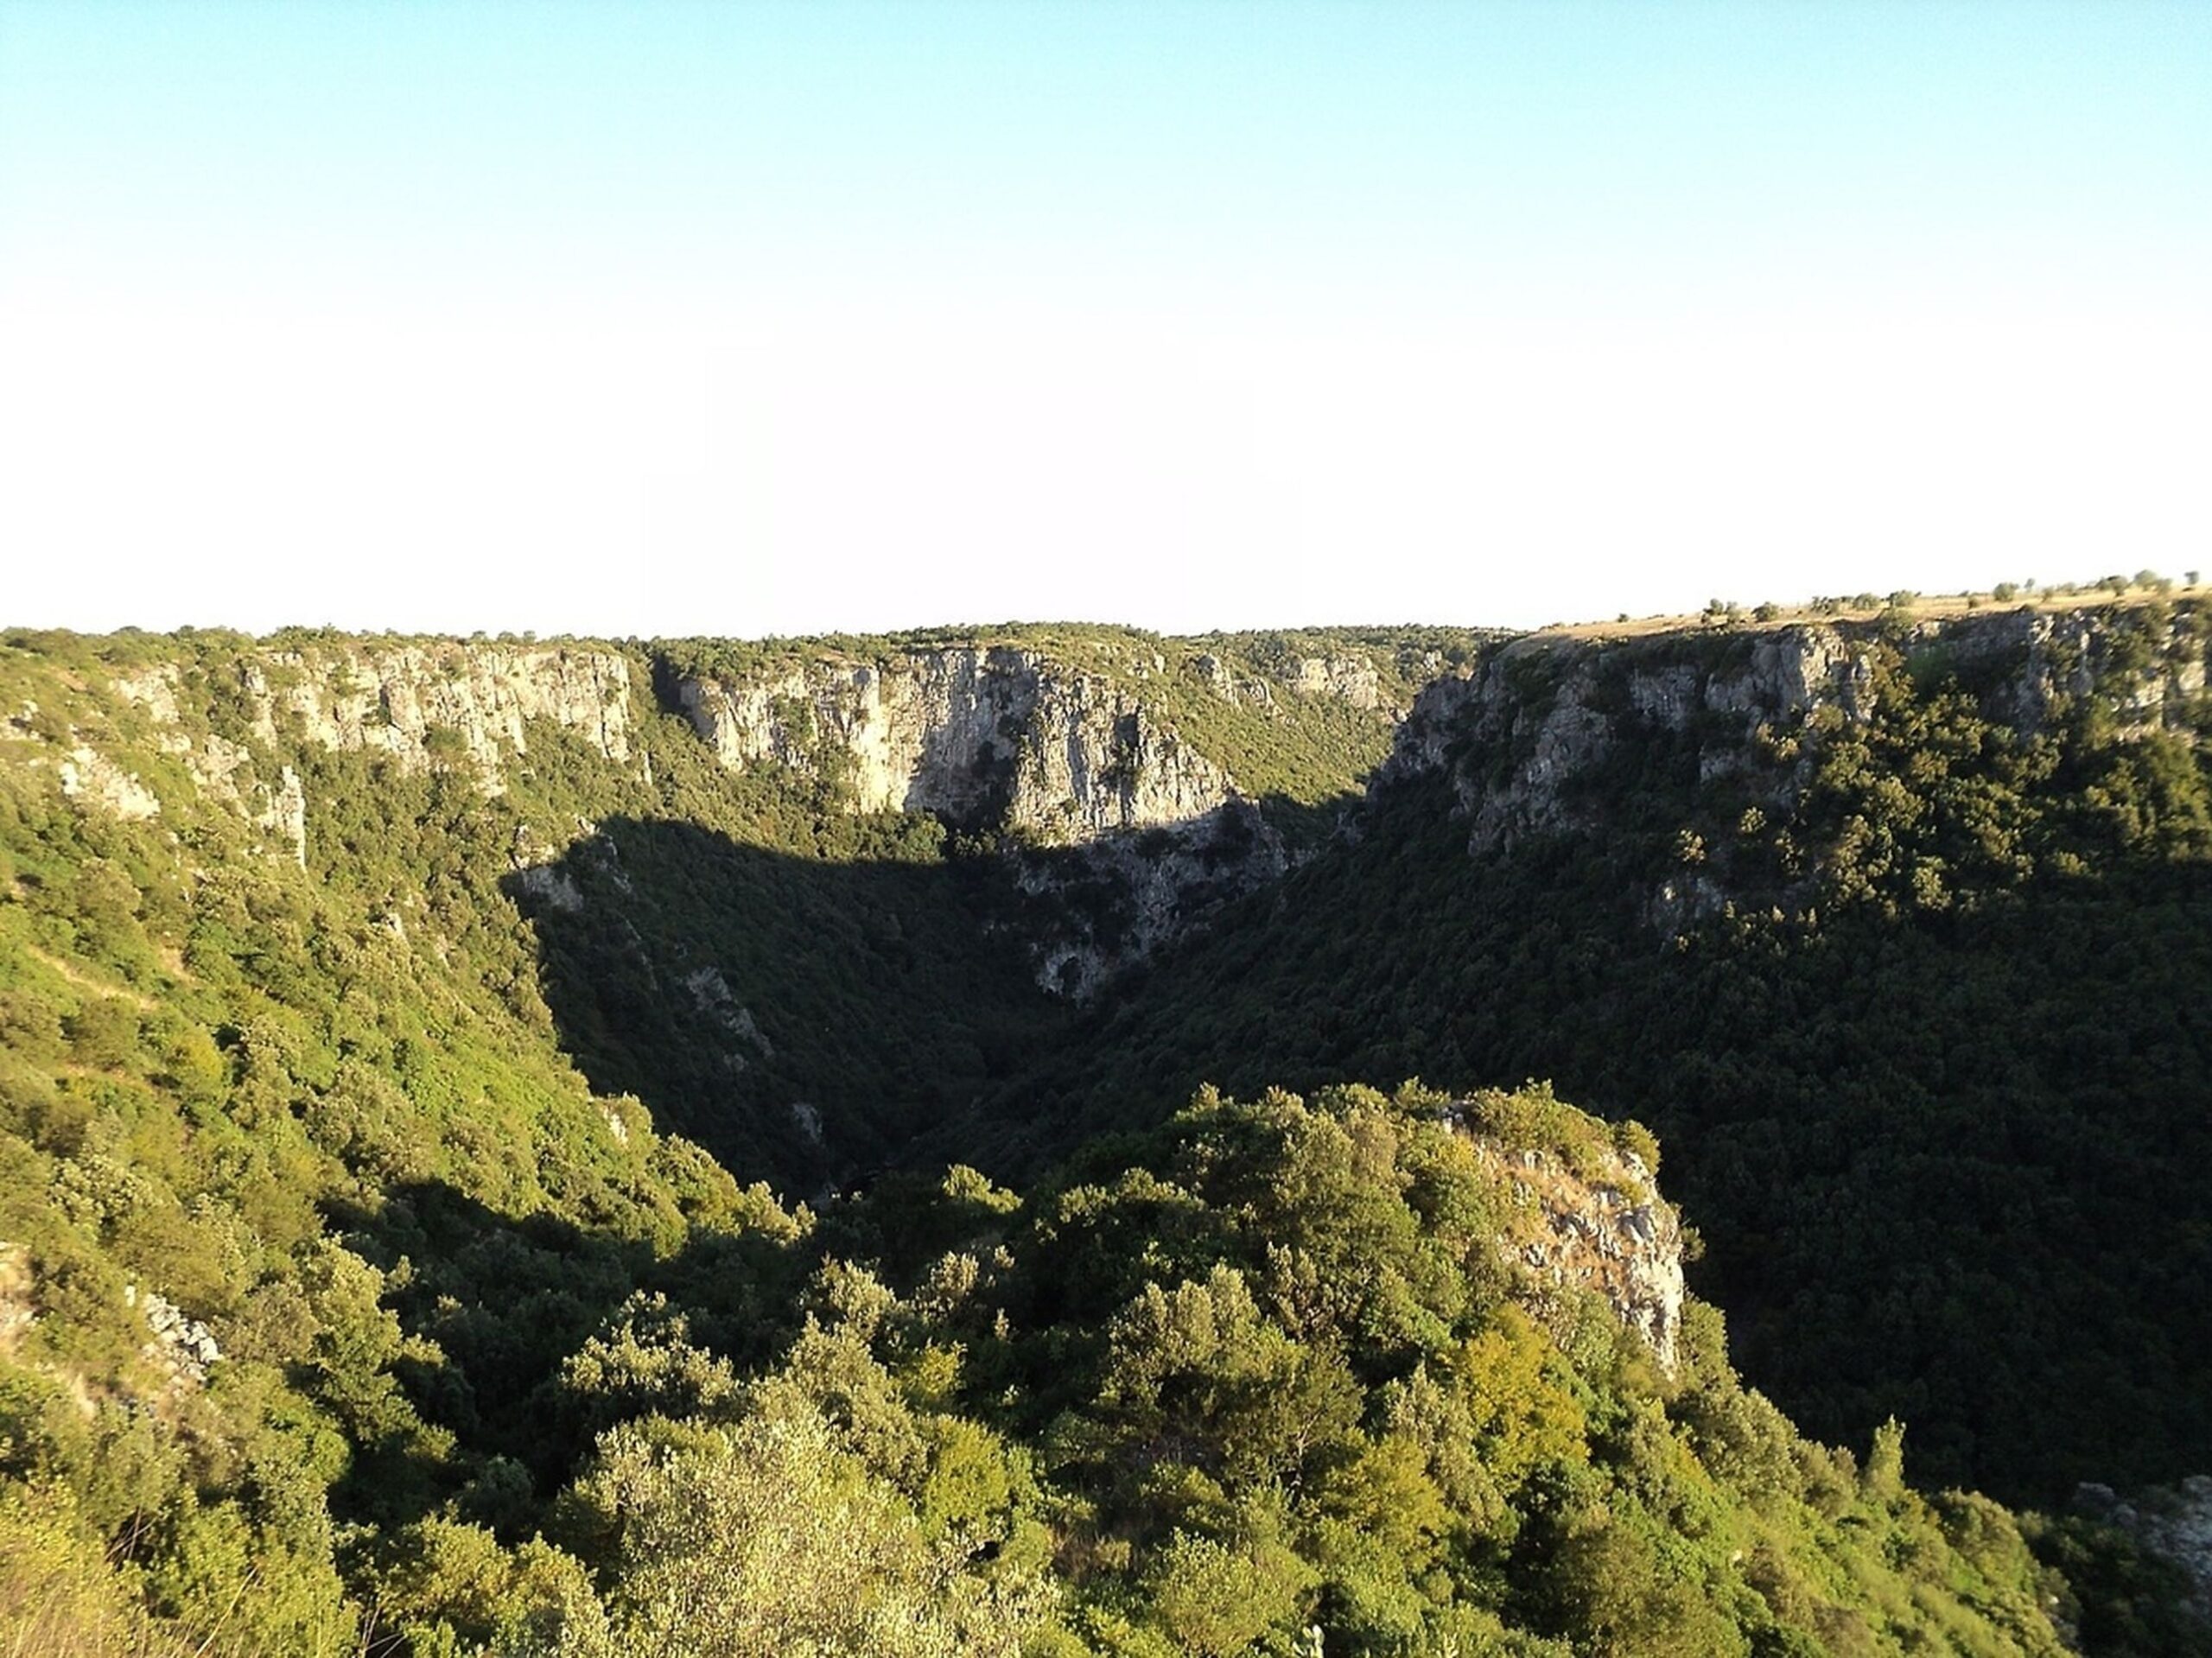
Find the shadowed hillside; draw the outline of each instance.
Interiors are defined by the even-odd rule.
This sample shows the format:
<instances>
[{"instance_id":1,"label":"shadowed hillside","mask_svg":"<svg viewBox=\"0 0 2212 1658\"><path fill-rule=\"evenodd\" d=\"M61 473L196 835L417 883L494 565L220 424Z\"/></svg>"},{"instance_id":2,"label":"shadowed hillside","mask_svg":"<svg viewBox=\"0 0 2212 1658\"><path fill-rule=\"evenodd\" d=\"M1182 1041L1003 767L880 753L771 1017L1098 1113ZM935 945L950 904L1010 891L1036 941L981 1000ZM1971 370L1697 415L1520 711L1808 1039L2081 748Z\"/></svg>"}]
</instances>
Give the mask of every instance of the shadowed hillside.
<instances>
[{"instance_id":1,"label":"shadowed hillside","mask_svg":"<svg viewBox=\"0 0 2212 1658\"><path fill-rule=\"evenodd\" d=\"M1785 659L1770 634L1467 652L1419 698L1363 808L1344 807L1394 718L1368 640L845 642L715 662L590 644L13 636L0 664L0 1634L26 1650L567 1655L696 1650L711 1629L749 1649L1133 1655L1289 1650L1314 1627L1332 1653L2056 1652L2066 1623L2101 1653L2183 1650L2172 1581L2117 1527L1916 1490L1927 1469L2044 1492L2075 1473L2164 1477L2201 1433L2196 1004L2204 810L2180 629L2097 619L2084 657L1991 663L1949 641L1842 637ZM1630 1117L1656 1121L1712 1247L1696 1282L1740 1304L1755 1363L1847 1450L1810 1440L1732 1369L1719 1312L1681 1294L1688 1229L1651 1184L1660 1144ZM1611 1121L1488 1081L1550 1073ZM1452 1092L1351 1085L1424 1071Z\"/></svg>"},{"instance_id":2,"label":"shadowed hillside","mask_svg":"<svg viewBox=\"0 0 2212 1658\"><path fill-rule=\"evenodd\" d=\"M1923 630L1712 634L1510 652L1486 675L1439 685L1349 841L1166 962L1030 1083L1002 1096L978 1142L1009 1166L1114 1121L1122 1103L1217 1078L1238 1085L1408 1074L1456 1088L1541 1075L1598 1108L1654 1121L1710 1247L1699 1280L1737 1317L1750 1373L1821 1432L1848 1434L1897 1413L1943 1474L2050 1501L2083 1478L2160 1479L2212 1461L2208 1161L2212 1153L2212 801L2196 734L2204 717L2202 614L2149 607Z\"/></svg>"}]
</instances>

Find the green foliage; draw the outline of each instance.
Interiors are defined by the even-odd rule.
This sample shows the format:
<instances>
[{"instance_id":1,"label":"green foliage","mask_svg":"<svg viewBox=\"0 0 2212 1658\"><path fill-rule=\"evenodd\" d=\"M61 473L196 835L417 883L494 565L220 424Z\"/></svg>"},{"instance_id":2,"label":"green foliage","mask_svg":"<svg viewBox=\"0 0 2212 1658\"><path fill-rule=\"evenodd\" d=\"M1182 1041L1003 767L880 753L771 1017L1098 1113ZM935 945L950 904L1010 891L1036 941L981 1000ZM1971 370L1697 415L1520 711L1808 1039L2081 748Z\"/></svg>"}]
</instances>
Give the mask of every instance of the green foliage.
<instances>
[{"instance_id":1,"label":"green foliage","mask_svg":"<svg viewBox=\"0 0 2212 1658\"><path fill-rule=\"evenodd\" d=\"M1016 629L633 653L631 765L540 721L490 788L462 731L433 727L420 765L308 740L295 712L256 701L247 671L305 676L350 641L293 635L294 664L235 636L7 636L1 657L0 804L0 1636L16 1651L440 1654L1420 1652L2051 1651L2047 1576L2003 1509L1913 1490L1946 1396L1874 1401L1913 1421L1914 1464L1885 1440L1865 1464L1810 1442L1732 1369L1719 1317L1693 1305L1671 1376L1594 1299L1532 1275L1512 1247L1511 1151L1541 1150L1586 1178L1659 1153L1649 1129L1584 1115L1544 1086L1383 1096L1355 1077L1561 1076L1572 1096L1633 1102L1716 1204L1724 1285L1770 1316L1805 1265L1737 1277L1783 1229L1751 1201L1796 1157L1741 1106L1771 1074L1684 1061L1690 1034L1655 1013L1688 962L1703 1053L1740 1056L1714 1032L1778 1024L1730 973L1801 945L1786 930L1700 937L1662 965L1602 893L1688 823L1715 871L1797 879L1751 843L1859 848L1810 936L2001 917L1993 892L2082 894L2069 850L2146 871L2212 836L2190 751L2115 747L2088 711L2040 749L1971 729L1958 675L1883 686L1884 723L1820 746L1802 810L1755 821L1743 799L1678 798L1679 755L1643 778L1648 819L1603 858L1471 871L1459 829L1378 811L1366 842L1323 851L1286 890L1286 926L1171 965L1133 997L1077 1016L1028 986L1003 867L919 817L850 814L835 775L725 772L677 716L645 704L655 669L726 674L951 642L1020 643L1114 679L1306 831L1381 758L1392 706L1487 643L1479 635L1363 629L1166 640L1117 629ZM2097 1534L2035 1532L2045 1553L2128 1602L2112 1627L2157 1631L2165 1601ZM155 788L159 817L124 816L61 791L54 746L83 742ZM292 767L309 801L307 868L252 819L256 788ZM1505 1040L1531 972L1608 1001ZM1376 710L1301 690L1337 657L1376 671ZM160 728L116 676L174 670L179 721ZM1789 1053L1852 1089L1844 1018ZM232 745L232 797L185 763ZM1662 1053L1684 1070L1675 1089L1628 1090ZM1897 1222L1880 1209L1842 1217L1859 1246ZM1849 1147L1868 1116L1853 1093L1829 1131ZM2177 900L2166 962L2185 957L2194 912ZM1689 1134L1691 1096L1714 1102L1714 1134Z\"/></svg>"},{"instance_id":2,"label":"green foliage","mask_svg":"<svg viewBox=\"0 0 2212 1658\"><path fill-rule=\"evenodd\" d=\"M1402 780L1378 797L1359 833L1160 965L1085 1044L996 1102L969 1145L993 1140L984 1166L1019 1170L1077 1136L1128 1124L1127 1102L1185 1092L1208 1077L1240 1089L1416 1073L1471 1096L1498 1078L1551 1075L1568 1096L1652 1123L1668 1140L1669 1184L1700 1223L1702 1288L1731 1308L1747 1371L1802 1426L1859 1444L1891 1415L1911 1422L1918 1466L2024 1502L2061 1502L2080 1479L2145 1482L2212 1459L2212 1293L2205 1263L2212 1006L2206 765L2185 722L2146 733L2127 708L2197 636L2127 610L2102 619L2085 657L2051 644L2056 700L2031 723L2013 700L2025 660L1875 651L1856 720L1833 704L1779 727L1677 734L1634 722L1626 676L1738 643L1700 636L1632 643L1599 659L1621 679L1622 740L1572 802L1580 824L1471 858L1451 785L1521 763L1514 735L1451 734L1453 773ZM1656 922L1689 841L1722 902Z\"/></svg>"}]
</instances>

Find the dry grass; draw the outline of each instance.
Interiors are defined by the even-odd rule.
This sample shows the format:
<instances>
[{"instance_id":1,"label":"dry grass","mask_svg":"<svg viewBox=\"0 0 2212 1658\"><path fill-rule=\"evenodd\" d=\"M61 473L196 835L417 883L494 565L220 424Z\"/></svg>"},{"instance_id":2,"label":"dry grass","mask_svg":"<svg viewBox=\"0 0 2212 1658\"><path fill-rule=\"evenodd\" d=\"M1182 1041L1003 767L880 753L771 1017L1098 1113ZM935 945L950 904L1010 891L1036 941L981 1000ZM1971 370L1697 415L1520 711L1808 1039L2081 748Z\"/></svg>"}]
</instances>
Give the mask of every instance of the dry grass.
<instances>
[{"instance_id":1,"label":"dry grass","mask_svg":"<svg viewBox=\"0 0 2212 1658\"><path fill-rule=\"evenodd\" d=\"M1595 640L1641 638L1675 632L1696 632L1718 626L1738 631L1755 631L1812 623L1870 622L1891 613L1886 600L1873 606L1822 610L1808 605L1779 607L1776 614L1762 620L1747 607L1717 625L1700 613L1552 625L1535 631L1533 638ZM2031 611L2045 613L2118 604L2147 604L2157 600L2202 598L2212 588L2174 583L2169 590L2132 585L2120 594L2088 586L2023 591L2001 600L1988 592L1920 595L1902 607L1903 613L1915 619L1939 619L1986 612Z\"/></svg>"}]
</instances>

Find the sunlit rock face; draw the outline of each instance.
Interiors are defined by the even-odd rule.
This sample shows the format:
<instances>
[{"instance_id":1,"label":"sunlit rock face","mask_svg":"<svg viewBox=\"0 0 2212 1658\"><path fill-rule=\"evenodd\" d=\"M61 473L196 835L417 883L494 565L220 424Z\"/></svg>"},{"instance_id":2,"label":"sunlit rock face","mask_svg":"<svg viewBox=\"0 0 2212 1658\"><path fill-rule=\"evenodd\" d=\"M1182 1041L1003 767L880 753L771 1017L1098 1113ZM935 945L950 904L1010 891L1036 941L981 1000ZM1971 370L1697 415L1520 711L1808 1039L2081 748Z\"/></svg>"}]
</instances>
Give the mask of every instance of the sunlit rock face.
<instances>
[{"instance_id":1,"label":"sunlit rock face","mask_svg":"<svg viewBox=\"0 0 2212 1658\"><path fill-rule=\"evenodd\" d=\"M1592 1153L1576 1167L1552 1151L1507 1148L1478 1138L1477 1150L1499 1170L1516 1203L1501 1244L1510 1263L1522 1270L1539 1289L1586 1290L1602 1298L1624 1325L1643 1336L1663 1370L1671 1372L1675 1365L1685 1293L1681 1228L1675 1210L1661 1197L1651 1173L1635 1153L1609 1150Z\"/></svg>"},{"instance_id":2,"label":"sunlit rock face","mask_svg":"<svg viewBox=\"0 0 2212 1658\"><path fill-rule=\"evenodd\" d=\"M333 750L366 750L387 754L406 770L423 770L437 759L466 757L493 785L504 761L528 753L526 723L546 719L576 734L611 762L627 762L631 751L631 672L626 658L612 649L459 642L382 645L363 641L259 651L241 661L237 689L251 735L271 746L288 736ZM181 670L166 663L117 677L116 689L168 727L181 723Z\"/></svg>"},{"instance_id":3,"label":"sunlit rock face","mask_svg":"<svg viewBox=\"0 0 2212 1658\"><path fill-rule=\"evenodd\" d=\"M1054 993L1084 1000L1218 904L1281 875L1287 861L1280 836L1239 794L1230 773L1166 725L1130 686L1020 648L956 648L906 653L879 665L817 662L754 679L682 679L677 700L726 766L768 763L839 779L854 810L927 811L964 830L1005 833L1019 890L1032 904L1031 956L1038 983ZM1315 695L1373 693L1375 674L1347 662L1334 679L1320 667Z\"/></svg>"},{"instance_id":4,"label":"sunlit rock face","mask_svg":"<svg viewBox=\"0 0 2212 1658\"><path fill-rule=\"evenodd\" d=\"M1801 623L1760 628L1686 629L1648 636L1597 639L1530 636L1491 654L1471 671L1439 677L1417 696L1376 787L1433 773L1447 777L1478 856L1542 835L1595 828L1620 792L1602 785L1606 766L1664 745L1693 750L1700 783L1732 777L1772 805L1787 807L1807 772L1765 741L1800 730L1826 708L1854 725L1874 715L1877 653L1894 650L1910 672L1954 671L1973 682L1986 711L2027 733L2083 697L2100 699L2123 738L2163 731L2192 738L2206 683L2208 628L2192 607L2163 612L2016 608L1899 623Z\"/></svg>"},{"instance_id":5,"label":"sunlit rock face","mask_svg":"<svg viewBox=\"0 0 2212 1658\"><path fill-rule=\"evenodd\" d=\"M1065 668L1027 650L958 648L905 654L884 666L818 662L759 680L681 680L677 695L697 731L728 765L767 761L805 770L840 769L859 810L906 810L930 811L965 827L1015 829L1049 844L1076 844L1113 832L1188 821L1225 804L1234 794L1229 773L1159 722L1131 691L1103 677Z\"/></svg>"}]
</instances>

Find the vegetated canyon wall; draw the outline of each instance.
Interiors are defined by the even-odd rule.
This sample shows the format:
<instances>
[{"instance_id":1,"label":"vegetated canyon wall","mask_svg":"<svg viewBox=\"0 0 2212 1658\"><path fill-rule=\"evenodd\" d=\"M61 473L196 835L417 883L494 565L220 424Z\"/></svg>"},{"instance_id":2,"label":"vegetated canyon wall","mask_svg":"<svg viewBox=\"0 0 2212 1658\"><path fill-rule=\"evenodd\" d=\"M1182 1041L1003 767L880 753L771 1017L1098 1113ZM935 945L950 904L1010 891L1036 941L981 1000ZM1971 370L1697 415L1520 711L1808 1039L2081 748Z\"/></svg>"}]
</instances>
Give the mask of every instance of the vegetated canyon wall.
<instances>
[{"instance_id":1,"label":"vegetated canyon wall","mask_svg":"<svg viewBox=\"0 0 2212 1658\"><path fill-rule=\"evenodd\" d=\"M1863 727L1873 718L1880 695L1877 663L1891 652L1909 676L1955 676L1991 717L2031 735L2090 699L2121 740L2164 732L2193 741L2204 712L2209 613L2196 607L2139 606L1974 613L1938 619L1687 632L1594 642L1533 635L1497 651L1470 671L1440 677L1420 693L1373 787L1379 792L1426 775L1446 778L1475 856L1506 852L1527 837L1604 828L1621 809L1614 765L1662 752L1687 759L1699 787L1721 783L1769 816L1788 812L1810 778L1820 728ZM1653 918L1668 925L1721 907L1733 897L1716 871L1699 868L1693 848L1682 874L1652 896Z\"/></svg>"},{"instance_id":2,"label":"vegetated canyon wall","mask_svg":"<svg viewBox=\"0 0 2212 1658\"><path fill-rule=\"evenodd\" d=\"M674 680L675 698L726 766L771 764L838 780L855 810L928 811L963 832L1000 836L1031 913L1029 944L1039 984L1079 1000L1229 901L1281 876L1292 859L1281 834L1224 755L1206 753L1178 729L1162 695L1177 677L1245 717L1278 721L1296 701L1334 701L1385 726L1401 712L1385 701L1385 670L1373 656L1352 651L1286 657L1264 672L1217 652L1126 648L1110 674L1020 645L963 645L890 651L874 661L818 659L745 676L686 675Z\"/></svg>"},{"instance_id":3,"label":"vegetated canyon wall","mask_svg":"<svg viewBox=\"0 0 2212 1658\"><path fill-rule=\"evenodd\" d=\"M385 754L408 771L422 770L437 759L466 759L496 793L505 762L529 752L527 726L535 720L549 720L580 735L611 763L626 764L631 757L631 667L619 650L570 646L512 646L455 641L387 645L362 641L352 645L257 651L240 657L234 683L187 687L185 669L168 662L118 673L114 686L167 730L181 727L183 700L194 695L232 706L255 736L273 747L287 740Z\"/></svg>"},{"instance_id":4,"label":"vegetated canyon wall","mask_svg":"<svg viewBox=\"0 0 2212 1658\"><path fill-rule=\"evenodd\" d=\"M1133 645L1111 650L1110 672L1024 645L884 648L862 660L834 650L742 672L683 672L659 655L612 645L325 638L305 644L240 645L233 659L195 651L117 668L111 688L205 796L237 810L267 835L269 847L305 864L310 811L296 760L306 747L382 755L406 772L461 770L488 796L505 792L512 767L528 758L532 725L548 721L580 740L636 788L641 811L653 804L650 753L640 740L648 684L729 770L768 767L821 783L851 810L924 812L1001 847L1027 914L1023 940L1041 986L1080 998L1232 899L1279 877L1293 860L1281 832L1225 757L1183 734L1169 705L1199 696L1228 717L1300 740L1291 716L1306 704L1333 702L1374 727L1378 747L1399 715L1411 680L1441 660L1342 651L1257 663L1229 651ZM75 733L50 756L69 791L119 816L149 818L162 812L162 778L116 759L118 746ZM550 863L576 825L539 829L528 865Z\"/></svg>"},{"instance_id":5,"label":"vegetated canyon wall","mask_svg":"<svg viewBox=\"0 0 2212 1658\"><path fill-rule=\"evenodd\" d=\"M465 765L488 795L504 791L505 765L528 752L528 725L547 720L577 734L612 765L631 761L631 664L617 650L448 643L389 645L362 640L295 647L242 650L233 661L212 664L190 653L116 669L110 683L118 702L149 721L158 752L175 760L201 794L237 809L297 862L306 862L308 806L301 775L291 762L307 746L380 753L409 772L442 764ZM17 736L44 736L54 748L65 791L129 819L158 818L164 808L160 778L130 770L105 748L118 746L111 720L104 748L90 731L61 730L33 703L12 715Z\"/></svg>"},{"instance_id":6,"label":"vegetated canyon wall","mask_svg":"<svg viewBox=\"0 0 2212 1658\"><path fill-rule=\"evenodd\" d=\"M828 649L738 672L690 671L613 645L347 639L242 649L233 665L158 660L118 670L112 683L205 794L237 808L279 850L305 862L309 806L293 758L304 745L385 755L402 768L463 767L488 795L500 793L538 721L561 727L651 794L650 760L638 740L647 679L726 768L770 767L822 781L854 811L916 810L1000 844L1026 909L1020 943L1044 988L1082 999L1235 899L1278 879L1295 859L1267 807L1238 774L1239 758L1186 735L1192 696L1245 722L1287 731L1300 705L1334 704L1397 734L1376 791L1423 775L1446 775L1478 855L1507 850L1527 836L1599 828L1611 814L1607 768L1641 748L1693 749L1698 785L1723 781L1772 811L1786 811L1809 774L1808 746L1791 740L1821 710L1861 723L1873 713L1876 652L1899 651L1910 672L1937 665L1975 680L1984 707L2029 731L2084 696L2102 699L2120 733L2192 732L2205 683L2206 619L2185 606L1983 612L1939 620L1698 630L1608 641L1529 636L1488 650L1453 673L1435 657L1339 649L1266 661L1173 640L1120 645L1106 667L1025 644L886 646L864 658ZM82 734L67 734L49 757L67 791L121 816L158 816L161 790ZM1729 903L1724 869L1685 866L1650 895L1654 919L1670 928ZM575 826L549 828L535 864L548 861ZM1428 672L1435 674L1402 710L1402 691Z\"/></svg>"}]
</instances>

